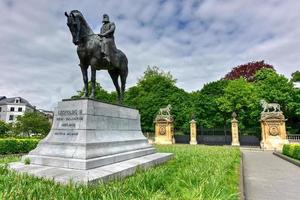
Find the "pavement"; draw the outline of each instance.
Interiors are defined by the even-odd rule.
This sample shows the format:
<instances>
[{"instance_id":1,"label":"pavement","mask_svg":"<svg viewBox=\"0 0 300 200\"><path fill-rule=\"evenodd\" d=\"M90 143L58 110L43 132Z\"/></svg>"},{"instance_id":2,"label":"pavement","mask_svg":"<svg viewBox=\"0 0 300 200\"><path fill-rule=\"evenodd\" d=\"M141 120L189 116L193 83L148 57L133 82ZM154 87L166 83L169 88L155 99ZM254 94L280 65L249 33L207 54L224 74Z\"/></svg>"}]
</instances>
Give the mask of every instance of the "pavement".
<instances>
[{"instance_id":1,"label":"pavement","mask_svg":"<svg viewBox=\"0 0 300 200\"><path fill-rule=\"evenodd\" d=\"M271 151L259 151L245 149L241 149L243 154L244 182L244 191L246 200L300 200L300 167L286 161L274 155L273 155Z\"/></svg>"}]
</instances>

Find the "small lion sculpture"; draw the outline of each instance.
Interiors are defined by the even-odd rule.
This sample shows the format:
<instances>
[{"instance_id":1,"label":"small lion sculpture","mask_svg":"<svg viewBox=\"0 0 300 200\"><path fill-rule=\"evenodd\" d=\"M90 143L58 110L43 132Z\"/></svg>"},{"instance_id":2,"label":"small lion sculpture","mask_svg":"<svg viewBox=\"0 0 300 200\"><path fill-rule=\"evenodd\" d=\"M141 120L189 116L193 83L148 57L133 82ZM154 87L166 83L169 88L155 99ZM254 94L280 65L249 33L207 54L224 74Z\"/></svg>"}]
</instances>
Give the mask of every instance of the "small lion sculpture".
<instances>
[{"instance_id":1,"label":"small lion sculpture","mask_svg":"<svg viewBox=\"0 0 300 200\"><path fill-rule=\"evenodd\" d=\"M275 112L279 112L281 111L280 106L278 103L270 103L266 102L263 98L261 101L260 99L260 103L263 109L263 112L270 112L270 109L274 110L272 111Z\"/></svg>"},{"instance_id":2,"label":"small lion sculpture","mask_svg":"<svg viewBox=\"0 0 300 200\"><path fill-rule=\"evenodd\" d=\"M159 115L165 115L170 116L171 114L171 110L172 108L170 104L168 105L166 105L168 106L164 108L160 108L159 111Z\"/></svg>"}]
</instances>

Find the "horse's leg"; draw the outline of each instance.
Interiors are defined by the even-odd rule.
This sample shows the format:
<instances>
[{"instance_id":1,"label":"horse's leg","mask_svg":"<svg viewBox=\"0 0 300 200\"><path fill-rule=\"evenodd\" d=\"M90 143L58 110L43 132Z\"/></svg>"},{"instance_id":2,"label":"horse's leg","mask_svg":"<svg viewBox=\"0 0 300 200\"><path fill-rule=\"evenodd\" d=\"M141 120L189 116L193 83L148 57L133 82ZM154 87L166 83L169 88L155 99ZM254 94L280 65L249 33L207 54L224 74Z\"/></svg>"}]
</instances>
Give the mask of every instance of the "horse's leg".
<instances>
[{"instance_id":1,"label":"horse's leg","mask_svg":"<svg viewBox=\"0 0 300 200\"><path fill-rule=\"evenodd\" d=\"M87 66L80 64L81 69L83 78L84 86L84 93L85 91L84 97L88 97L88 74L87 72L88 66Z\"/></svg>"},{"instance_id":2,"label":"horse's leg","mask_svg":"<svg viewBox=\"0 0 300 200\"><path fill-rule=\"evenodd\" d=\"M123 101L125 92L126 82L127 77L128 73L127 69L126 71L121 72L120 76L121 80L121 96L120 98L122 104Z\"/></svg>"},{"instance_id":3,"label":"horse's leg","mask_svg":"<svg viewBox=\"0 0 300 200\"><path fill-rule=\"evenodd\" d=\"M116 71L112 70L108 70L109 73L112 79L114 85L116 89L118 96L118 100L120 104L120 89L118 81L118 77L119 75Z\"/></svg>"},{"instance_id":4,"label":"horse's leg","mask_svg":"<svg viewBox=\"0 0 300 200\"><path fill-rule=\"evenodd\" d=\"M91 67L91 79L92 89L91 93L90 98L94 99L95 98L95 94L96 80L96 68L92 66Z\"/></svg>"}]
</instances>

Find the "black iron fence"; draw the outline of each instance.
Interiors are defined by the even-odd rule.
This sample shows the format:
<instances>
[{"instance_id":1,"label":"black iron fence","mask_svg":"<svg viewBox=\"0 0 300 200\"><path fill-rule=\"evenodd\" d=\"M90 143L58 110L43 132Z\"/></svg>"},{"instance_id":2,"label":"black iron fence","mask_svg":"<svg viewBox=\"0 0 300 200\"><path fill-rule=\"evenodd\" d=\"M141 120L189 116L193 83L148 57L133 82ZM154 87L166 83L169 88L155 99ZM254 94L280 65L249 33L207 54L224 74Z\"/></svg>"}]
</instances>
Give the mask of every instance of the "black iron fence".
<instances>
[{"instance_id":1,"label":"black iron fence","mask_svg":"<svg viewBox=\"0 0 300 200\"><path fill-rule=\"evenodd\" d=\"M197 130L197 143L199 144L214 145L231 145L232 138L231 137L231 129L226 127L213 128L209 128L199 127ZM255 128L240 129L239 132L239 140L241 145L244 146L259 146L260 142L260 138L258 137L260 134L260 129L255 127ZM174 138L175 139L175 143L185 144L189 144L190 140L190 135L188 134L183 134L183 131L180 135L176 135L176 132ZM148 139L152 139L154 142L154 133L145 133L145 135Z\"/></svg>"},{"instance_id":2,"label":"black iron fence","mask_svg":"<svg viewBox=\"0 0 300 200\"><path fill-rule=\"evenodd\" d=\"M207 128L201 127L197 129L197 143L199 144L214 145L231 145L232 138L231 135L231 129L225 127L223 128ZM253 128L251 129L245 129L240 131L239 136L240 144L244 146L259 146L260 140L257 136L259 132L259 128ZM178 143L184 144L188 144L190 140L190 135L175 135L175 142Z\"/></svg>"}]
</instances>

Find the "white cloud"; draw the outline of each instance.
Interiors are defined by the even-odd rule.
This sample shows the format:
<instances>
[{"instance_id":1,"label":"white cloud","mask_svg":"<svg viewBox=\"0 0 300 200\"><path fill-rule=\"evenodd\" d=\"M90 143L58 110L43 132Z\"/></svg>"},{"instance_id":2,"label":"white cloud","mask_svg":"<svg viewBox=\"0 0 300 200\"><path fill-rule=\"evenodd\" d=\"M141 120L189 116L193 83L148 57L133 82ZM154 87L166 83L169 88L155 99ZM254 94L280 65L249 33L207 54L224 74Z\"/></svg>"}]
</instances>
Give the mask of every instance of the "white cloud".
<instances>
[{"instance_id":1,"label":"white cloud","mask_svg":"<svg viewBox=\"0 0 300 200\"><path fill-rule=\"evenodd\" d=\"M54 0L50 1L42 0L5 0L0 2L0 10L2 14L0 20L1 31L0 36L0 95L13 96L21 96L27 99L33 104L41 108L52 109L60 99L72 96L82 87L82 79L75 47L72 43L70 34L66 24L66 19L63 13L74 9L81 10L83 14L95 32L99 31L102 14L108 13L117 26L115 37L117 46L125 52L129 60L129 73L127 87L133 86L144 71L148 65L155 65L171 72L178 81L177 85L188 91L200 89L204 83L221 78L234 66L255 60L264 60L268 63L274 65L278 72L288 76L294 71L300 68L300 16L299 12L300 2L289 0L284 1L274 0L265 1L237 0L172 1L120 0L64 1ZM97 79L105 89L114 90L113 85L107 72L103 71L97 74Z\"/></svg>"}]
</instances>

